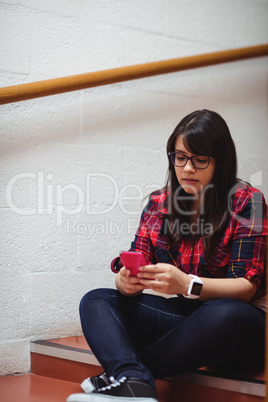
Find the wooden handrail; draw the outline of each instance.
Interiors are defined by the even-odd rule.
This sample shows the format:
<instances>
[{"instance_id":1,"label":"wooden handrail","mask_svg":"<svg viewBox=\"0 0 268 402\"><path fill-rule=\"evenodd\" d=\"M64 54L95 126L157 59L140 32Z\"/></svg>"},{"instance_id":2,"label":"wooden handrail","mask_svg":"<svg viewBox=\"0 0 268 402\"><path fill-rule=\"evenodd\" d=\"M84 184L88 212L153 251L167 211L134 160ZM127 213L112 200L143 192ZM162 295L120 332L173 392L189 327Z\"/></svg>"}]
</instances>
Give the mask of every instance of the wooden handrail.
<instances>
[{"instance_id":1,"label":"wooden handrail","mask_svg":"<svg viewBox=\"0 0 268 402\"><path fill-rule=\"evenodd\" d=\"M142 64L82 74L24 84L5 87L0 89L0 104L4 104L57 94L99 86L125 81L190 69L251 58L264 56L268 55L268 44L261 45L244 48L240 48L192 56Z\"/></svg>"}]
</instances>

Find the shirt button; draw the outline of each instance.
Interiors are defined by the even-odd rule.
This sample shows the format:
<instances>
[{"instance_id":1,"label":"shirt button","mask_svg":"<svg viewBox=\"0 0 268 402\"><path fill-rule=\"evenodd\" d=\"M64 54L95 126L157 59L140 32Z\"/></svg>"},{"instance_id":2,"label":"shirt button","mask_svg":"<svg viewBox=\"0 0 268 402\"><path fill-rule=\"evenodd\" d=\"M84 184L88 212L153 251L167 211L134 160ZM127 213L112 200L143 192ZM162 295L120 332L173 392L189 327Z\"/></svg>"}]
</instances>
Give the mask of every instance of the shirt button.
<instances>
[{"instance_id":1,"label":"shirt button","mask_svg":"<svg viewBox=\"0 0 268 402\"><path fill-rule=\"evenodd\" d=\"M251 279L251 276L249 275L248 274L247 279Z\"/></svg>"}]
</instances>

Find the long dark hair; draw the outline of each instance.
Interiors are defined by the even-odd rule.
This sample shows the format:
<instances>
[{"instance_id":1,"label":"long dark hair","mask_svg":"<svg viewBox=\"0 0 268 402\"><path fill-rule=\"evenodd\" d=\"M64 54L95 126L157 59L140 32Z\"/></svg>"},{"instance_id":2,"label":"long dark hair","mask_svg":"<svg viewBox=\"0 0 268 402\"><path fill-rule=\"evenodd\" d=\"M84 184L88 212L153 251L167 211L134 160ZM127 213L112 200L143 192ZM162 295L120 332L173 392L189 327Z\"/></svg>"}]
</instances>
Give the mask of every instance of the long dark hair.
<instances>
[{"instance_id":1,"label":"long dark hair","mask_svg":"<svg viewBox=\"0 0 268 402\"><path fill-rule=\"evenodd\" d=\"M209 189L205 191L202 206L202 228L208 223L212 229L209 233L202 231L201 225L198 234L189 232L186 236L178 229L183 227L182 224L191 224L191 212L193 208L193 201L189 195L185 193L177 179L173 164L169 157L169 165L166 186L168 205L168 213L166 217L168 224L166 227L167 234L171 242L174 243L184 236L192 242L197 237L203 236L206 257L210 256L221 233L229 219L228 196L230 191L239 180L237 177L237 159L235 146L228 127L225 121L220 115L213 111L204 109L198 110L184 117L176 127L168 140L166 149L167 154L175 150L175 143L178 137L182 136L184 145L188 151L194 154L207 156L215 158L215 169Z\"/></svg>"}]
</instances>

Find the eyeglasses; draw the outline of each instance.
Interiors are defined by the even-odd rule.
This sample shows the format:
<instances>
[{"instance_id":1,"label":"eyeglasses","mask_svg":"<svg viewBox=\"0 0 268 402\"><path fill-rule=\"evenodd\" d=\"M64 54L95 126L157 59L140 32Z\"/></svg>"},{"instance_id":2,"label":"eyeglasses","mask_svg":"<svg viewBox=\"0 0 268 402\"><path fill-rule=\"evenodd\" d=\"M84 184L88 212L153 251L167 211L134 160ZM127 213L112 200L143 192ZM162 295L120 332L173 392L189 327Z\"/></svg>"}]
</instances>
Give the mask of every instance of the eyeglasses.
<instances>
[{"instance_id":1,"label":"eyeglasses","mask_svg":"<svg viewBox=\"0 0 268 402\"><path fill-rule=\"evenodd\" d=\"M189 159L194 167L194 168L199 169L205 169L209 166L211 159L214 159L212 157L197 155L198 156L188 157L180 152L174 151L176 152L169 152L168 154L174 166L179 167L184 167L187 163Z\"/></svg>"}]
</instances>

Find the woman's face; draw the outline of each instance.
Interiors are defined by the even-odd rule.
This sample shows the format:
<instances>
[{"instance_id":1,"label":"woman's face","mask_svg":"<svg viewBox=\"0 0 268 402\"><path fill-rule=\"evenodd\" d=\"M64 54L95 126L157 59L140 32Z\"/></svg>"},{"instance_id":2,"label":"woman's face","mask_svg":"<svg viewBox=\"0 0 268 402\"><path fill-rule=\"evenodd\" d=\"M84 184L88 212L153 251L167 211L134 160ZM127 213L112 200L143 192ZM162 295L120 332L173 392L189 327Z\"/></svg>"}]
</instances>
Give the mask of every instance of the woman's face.
<instances>
[{"instance_id":1,"label":"woman's face","mask_svg":"<svg viewBox=\"0 0 268 402\"><path fill-rule=\"evenodd\" d=\"M203 192L206 187L210 184L214 173L215 167L215 159L211 159L208 167L204 169L196 169L192 163L189 159L184 167L180 167L174 166L175 171L177 179L184 191L189 194L199 194ZM183 154L188 157L197 156L189 152L185 147L183 143L183 136L181 135L176 139L175 146L175 150Z\"/></svg>"}]
</instances>

